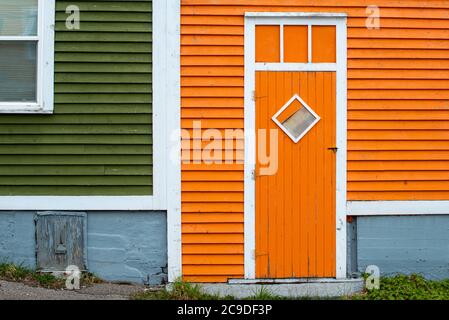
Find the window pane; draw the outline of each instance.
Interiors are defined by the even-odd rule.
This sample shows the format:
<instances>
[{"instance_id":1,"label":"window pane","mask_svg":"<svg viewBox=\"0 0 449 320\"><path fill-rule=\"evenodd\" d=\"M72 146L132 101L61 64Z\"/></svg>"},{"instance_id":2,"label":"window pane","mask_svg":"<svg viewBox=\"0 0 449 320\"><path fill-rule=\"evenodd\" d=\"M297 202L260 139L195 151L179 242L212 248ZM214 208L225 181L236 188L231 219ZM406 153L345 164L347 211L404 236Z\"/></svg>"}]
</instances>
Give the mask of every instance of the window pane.
<instances>
[{"instance_id":1,"label":"window pane","mask_svg":"<svg viewBox=\"0 0 449 320\"><path fill-rule=\"evenodd\" d=\"M295 112L292 116L282 123L288 131L295 139L301 136L313 123L316 119L314 115L304 107Z\"/></svg>"},{"instance_id":2,"label":"window pane","mask_svg":"<svg viewBox=\"0 0 449 320\"><path fill-rule=\"evenodd\" d=\"M273 117L273 119L278 126L296 143L320 120L320 117L314 113L314 112L298 95L294 95Z\"/></svg>"},{"instance_id":3,"label":"window pane","mask_svg":"<svg viewBox=\"0 0 449 320\"><path fill-rule=\"evenodd\" d=\"M33 36L37 35L38 0L0 0L0 36Z\"/></svg>"},{"instance_id":4,"label":"window pane","mask_svg":"<svg viewBox=\"0 0 449 320\"><path fill-rule=\"evenodd\" d=\"M2 41L0 44L0 101L5 102L36 102L37 66L37 42L18 42Z\"/></svg>"}]
</instances>

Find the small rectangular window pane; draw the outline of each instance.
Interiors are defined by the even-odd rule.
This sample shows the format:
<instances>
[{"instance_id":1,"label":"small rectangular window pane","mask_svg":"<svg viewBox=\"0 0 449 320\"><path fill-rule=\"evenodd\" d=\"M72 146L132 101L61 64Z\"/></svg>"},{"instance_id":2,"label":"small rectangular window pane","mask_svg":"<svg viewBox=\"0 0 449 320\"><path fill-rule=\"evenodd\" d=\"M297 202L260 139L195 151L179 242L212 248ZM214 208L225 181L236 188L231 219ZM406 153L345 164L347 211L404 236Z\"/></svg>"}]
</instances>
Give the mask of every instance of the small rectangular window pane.
<instances>
[{"instance_id":1,"label":"small rectangular window pane","mask_svg":"<svg viewBox=\"0 0 449 320\"><path fill-rule=\"evenodd\" d=\"M303 107L297 111L290 117L282 123L286 129L290 132L295 139L299 137L313 124L316 119L311 112L304 107Z\"/></svg>"},{"instance_id":2,"label":"small rectangular window pane","mask_svg":"<svg viewBox=\"0 0 449 320\"><path fill-rule=\"evenodd\" d=\"M0 36L37 36L38 7L38 0L0 0Z\"/></svg>"},{"instance_id":3,"label":"small rectangular window pane","mask_svg":"<svg viewBox=\"0 0 449 320\"><path fill-rule=\"evenodd\" d=\"M25 41L21 42L15 41L0 41L0 102L36 102L37 70L37 42Z\"/></svg>"}]
</instances>

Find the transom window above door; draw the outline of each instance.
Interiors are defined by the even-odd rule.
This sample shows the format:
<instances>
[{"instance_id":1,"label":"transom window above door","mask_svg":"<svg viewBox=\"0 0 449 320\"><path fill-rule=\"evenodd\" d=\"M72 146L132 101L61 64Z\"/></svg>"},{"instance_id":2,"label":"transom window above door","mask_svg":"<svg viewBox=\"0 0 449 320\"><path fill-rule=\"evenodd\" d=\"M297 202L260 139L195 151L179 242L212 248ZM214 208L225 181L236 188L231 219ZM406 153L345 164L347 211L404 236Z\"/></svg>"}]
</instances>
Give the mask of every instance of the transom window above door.
<instances>
[{"instance_id":1,"label":"transom window above door","mask_svg":"<svg viewBox=\"0 0 449 320\"><path fill-rule=\"evenodd\" d=\"M255 37L256 51L255 53L256 63L336 63L336 27L331 25L256 25L255 30Z\"/></svg>"}]
</instances>

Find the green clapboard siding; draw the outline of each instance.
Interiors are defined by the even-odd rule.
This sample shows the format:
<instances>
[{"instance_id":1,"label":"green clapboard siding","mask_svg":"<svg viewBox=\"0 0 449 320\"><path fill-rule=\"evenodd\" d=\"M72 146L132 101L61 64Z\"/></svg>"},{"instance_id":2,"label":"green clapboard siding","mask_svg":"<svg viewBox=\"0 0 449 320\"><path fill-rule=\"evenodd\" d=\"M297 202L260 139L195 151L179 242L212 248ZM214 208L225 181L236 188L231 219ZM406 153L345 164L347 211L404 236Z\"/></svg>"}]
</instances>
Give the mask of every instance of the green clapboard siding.
<instances>
[{"instance_id":1,"label":"green clapboard siding","mask_svg":"<svg viewBox=\"0 0 449 320\"><path fill-rule=\"evenodd\" d=\"M153 194L152 123L152 0L88 0L66 1L56 0L55 64L55 106L53 115L0 115L0 195L149 195ZM81 12L81 30L67 30L65 24L67 16L66 7L73 4L78 5Z\"/></svg>"}]
</instances>

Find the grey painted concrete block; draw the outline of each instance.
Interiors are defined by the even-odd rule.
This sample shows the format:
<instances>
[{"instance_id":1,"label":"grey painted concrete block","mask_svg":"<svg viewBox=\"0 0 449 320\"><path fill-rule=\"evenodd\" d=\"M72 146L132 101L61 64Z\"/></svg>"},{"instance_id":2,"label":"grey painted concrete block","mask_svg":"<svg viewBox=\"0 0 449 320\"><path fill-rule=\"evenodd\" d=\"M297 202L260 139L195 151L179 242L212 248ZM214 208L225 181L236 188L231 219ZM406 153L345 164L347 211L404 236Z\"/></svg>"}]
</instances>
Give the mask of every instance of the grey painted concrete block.
<instances>
[{"instance_id":1,"label":"grey painted concrete block","mask_svg":"<svg viewBox=\"0 0 449 320\"><path fill-rule=\"evenodd\" d=\"M36 263L35 250L35 237L34 216L34 212L0 212L0 262L10 262L31 268L35 268Z\"/></svg>"},{"instance_id":2,"label":"grey painted concrete block","mask_svg":"<svg viewBox=\"0 0 449 320\"><path fill-rule=\"evenodd\" d=\"M167 252L166 219L166 214L162 212L89 212L88 217L88 260L89 270L105 280L117 280L142 283L157 284L166 281Z\"/></svg>"},{"instance_id":3,"label":"grey painted concrete block","mask_svg":"<svg viewBox=\"0 0 449 320\"><path fill-rule=\"evenodd\" d=\"M87 266L89 271L106 280L113 281L122 281L139 283L158 284L166 282L167 278L167 235L166 216L165 212L87 212ZM22 264L31 268L36 268L36 246L34 217L36 212L31 211L23 212L8 212L2 211L0 215L0 261Z\"/></svg>"},{"instance_id":4,"label":"grey painted concrete block","mask_svg":"<svg viewBox=\"0 0 449 320\"><path fill-rule=\"evenodd\" d=\"M380 269L382 275L392 275L398 273L408 274L413 273L419 273L430 279L442 279L449 278L449 215L441 215L437 216L393 216L357 217L357 262L359 271L363 273L368 265L377 265Z\"/></svg>"}]
</instances>

